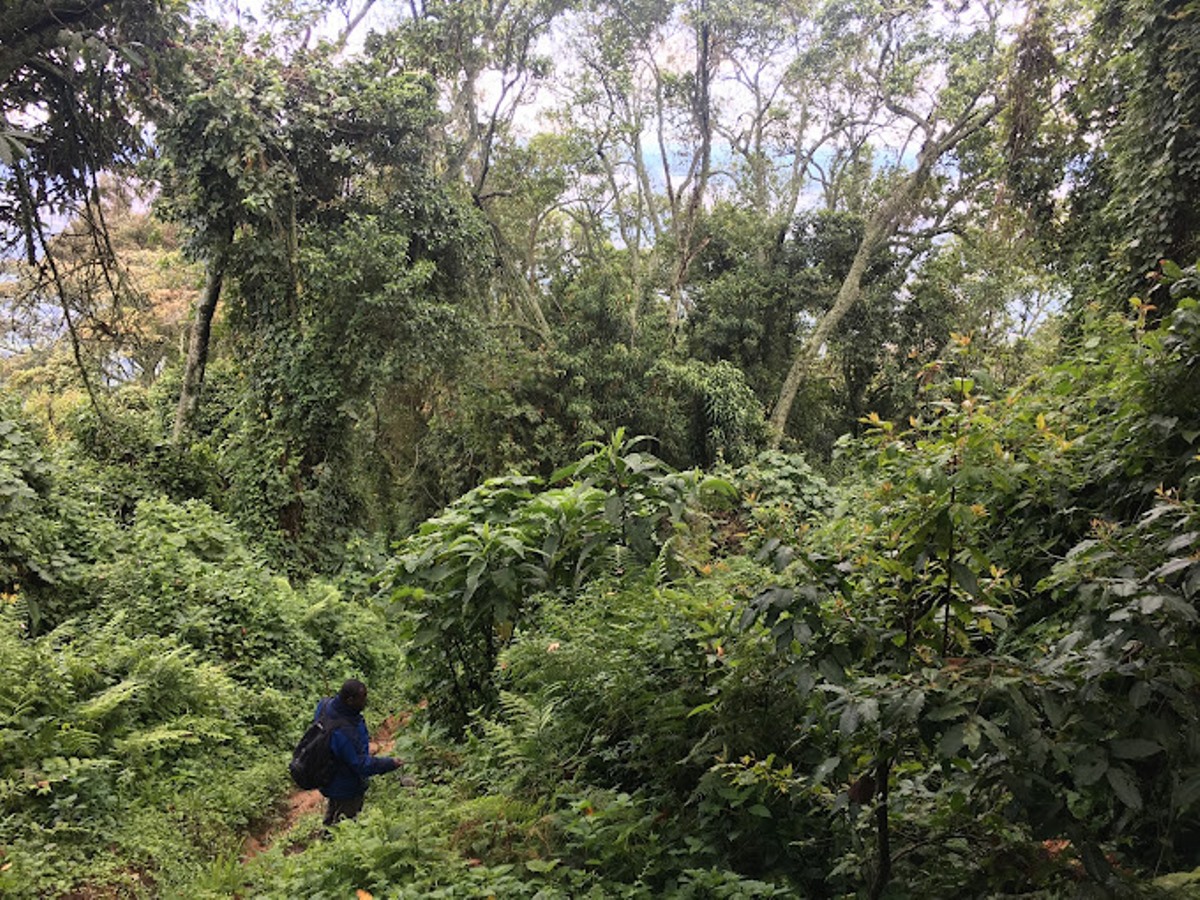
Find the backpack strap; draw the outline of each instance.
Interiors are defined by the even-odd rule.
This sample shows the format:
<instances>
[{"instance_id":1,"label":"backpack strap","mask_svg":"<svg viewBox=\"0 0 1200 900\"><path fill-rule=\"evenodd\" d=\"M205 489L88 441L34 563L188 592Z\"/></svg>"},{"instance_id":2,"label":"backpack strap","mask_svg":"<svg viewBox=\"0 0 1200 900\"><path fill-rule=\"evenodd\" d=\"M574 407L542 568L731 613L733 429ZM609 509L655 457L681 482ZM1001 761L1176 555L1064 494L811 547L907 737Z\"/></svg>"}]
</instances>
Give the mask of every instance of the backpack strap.
<instances>
[{"instance_id":1,"label":"backpack strap","mask_svg":"<svg viewBox=\"0 0 1200 900\"><path fill-rule=\"evenodd\" d=\"M323 701L318 711L317 720L329 734L331 741L333 733L354 724L353 720L340 716L333 715L331 709L334 698L330 697Z\"/></svg>"}]
</instances>

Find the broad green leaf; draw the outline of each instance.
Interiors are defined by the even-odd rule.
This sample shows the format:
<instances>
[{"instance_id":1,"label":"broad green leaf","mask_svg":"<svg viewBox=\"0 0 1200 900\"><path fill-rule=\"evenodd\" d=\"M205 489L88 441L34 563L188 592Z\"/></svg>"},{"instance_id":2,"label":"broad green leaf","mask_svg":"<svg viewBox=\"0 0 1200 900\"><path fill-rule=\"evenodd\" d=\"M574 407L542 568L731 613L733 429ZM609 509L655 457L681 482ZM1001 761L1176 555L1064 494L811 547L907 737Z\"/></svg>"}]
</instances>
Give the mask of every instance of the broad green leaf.
<instances>
[{"instance_id":1,"label":"broad green leaf","mask_svg":"<svg viewBox=\"0 0 1200 900\"><path fill-rule=\"evenodd\" d=\"M1072 774L1074 782L1080 787L1091 786L1100 780L1109 769L1109 763L1106 755L1102 749L1097 747L1089 747L1081 753L1075 763Z\"/></svg>"},{"instance_id":2,"label":"broad green leaf","mask_svg":"<svg viewBox=\"0 0 1200 900\"><path fill-rule=\"evenodd\" d=\"M927 718L932 721L939 722L958 718L966 714L966 709L962 704L955 702L951 702L935 707L928 713Z\"/></svg>"},{"instance_id":3,"label":"broad green leaf","mask_svg":"<svg viewBox=\"0 0 1200 900\"><path fill-rule=\"evenodd\" d=\"M833 756L824 760L814 771L811 778L813 785L820 785L828 775L835 770L842 760L839 756Z\"/></svg>"},{"instance_id":4,"label":"broad green leaf","mask_svg":"<svg viewBox=\"0 0 1200 900\"><path fill-rule=\"evenodd\" d=\"M1142 798L1132 774L1124 767L1114 767L1107 770L1106 775L1109 783L1120 800L1131 809L1136 811L1142 808Z\"/></svg>"},{"instance_id":5,"label":"broad green leaf","mask_svg":"<svg viewBox=\"0 0 1200 900\"><path fill-rule=\"evenodd\" d=\"M979 746L981 738L981 732L978 724L973 721L967 721L963 727L963 743L973 752L977 750Z\"/></svg>"},{"instance_id":6,"label":"broad green leaf","mask_svg":"<svg viewBox=\"0 0 1200 900\"><path fill-rule=\"evenodd\" d=\"M623 519L624 505L621 497L612 493L606 500L604 506L604 515L606 520L612 524L619 525Z\"/></svg>"},{"instance_id":7,"label":"broad green leaf","mask_svg":"<svg viewBox=\"0 0 1200 900\"><path fill-rule=\"evenodd\" d=\"M840 684L844 682L845 678L845 673L841 666L833 659L829 657L824 657L818 661L817 667L820 674L826 680L834 684Z\"/></svg>"},{"instance_id":8,"label":"broad green leaf","mask_svg":"<svg viewBox=\"0 0 1200 900\"><path fill-rule=\"evenodd\" d=\"M1117 578L1112 581L1108 587L1112 595L1119 598L1127 598L1136 594L1140 587L1140 582L1133 578Z\"/></svg>"},{"instance_id":9,"label":"broad green leaf","mask_svg":"<svg viewBox=\"0 0 1200 900\"><path fill-rule=\"evenodd\" d=\"M1168 542L1164 548L1166 553L1173 554L1192 546L1200 536L1200 532L1192 531L1175 537Z\"/></svg>"},{"instance_id":10,"label":"broad green leaf","mask_svg":"<svg viewBox=\"0 0 1200 900\"><path fill-rule=\"evenodd\" d=\"M956 756L964 744L964 734L965 724L960 722L953 725L944 733L938 743L938 753L943 757L948 758Z\"/></svg>"},{"instance_id":11,"label":"broad green leaf","mask_svg":"<svg viewBox=\"0 0 1200 900\"><path fill-rule=\"evenodd\" d=\"M695 716L710 712L716 707L717 701L712 701L695 707L688 712L687 717L691 718Z\"/></svg>"},{"instance_id":12,"label":"broad green leaf","mask_svg":"<svg viewBox=\"0 0 1200 900\"><path fill-rule=\"evenodd\" d=\"M913 689L906 694L898 710L901 717L904 721L910 722L916 722L926 702L926 696L925 692L919 689Z\"/></svg>"},{"instance_id":13,"label":"broad green leaf","mask_svg":"<svg viewBox=\"0 0 1200 900\"><path fill-rule=\"evenodd\" d=\"M860 715L862 722L871 723L878 721L879 717L879 704L877 700L869 696L859 704Z\"/></svg>"},{"instance_id":14,"label":"broad green leaf","mask_svg":"<svg viewBox=\"0 0 1200 900\"><path fill-rule=\"evenodd\" d=\"M1139 709L1147 703L1151 696L1151 689L1148 683L1144 681L1137 681L1130 690L1129 695L1129 699L1130 703L1135 709Z\"/></svg>"},{"instance_id":15,"label":"broad green leaf","mask_svg":"<svg viewBox=\"0 0 1200 900\"><path fill-rule=\"evenodd\" d=\"M1146 595L1139 599L1138 604L1140 611L1146 615L1150 615L1156 612L1163 607L1165 598L1161 595Z\"/></svg>"},{"instance_id":16,"label":"broad green leaf","mask_svg":"<svg viewBox=\"0 0 1200 900\"><path fill-rule=\"evenodd\" d=\"M1082 842L1079 848L1085 869L1091 878L1100 883L1106 883L1111 876L1111 868L1104 854L1091 840Z\"/></svg>"},{"instance_id":17,"label":"broad green leaf","mask_svg":"<svg viewBox=\"0 0 1200 900\"><path fill-rule=\"evenodd\" d=\"M1110 751L1113 756L1120 759L1139 759L1151 756L1161 751L1162 747L1156 742L1141 738L1119 739L1108 742Z\"/></svg>"},{"instance_id":18,"label":"broad green leaf","mask_svg":"<svg viewBox=\"0 0 1200 900\"><path fill-rule=\"evenodd\" d=\"M955 581L962 589L976 599L979 595L979 587L976 575L965 565L957 561L951 561L951 571Z\"/></svg>"},{"instance_id":19,"label":"broad green leaf","mask_svg":"<svg viewBox=\"0 0 1200 900\"><path fill-rule=\"evenodd\" d=\"M1156 569L1151 573L1151 577L1162 579L1170 575L1196 564L1196 560L1189 557L1179 557L1168 561Z\"/></svg>"},{"instance_id":20,"label":"broad green leaf","mask_svg":"<svg viewBox=\"0 0 1200 900\"><path fill-rule=\"evenodd\" d=\"M1175 809L1182 810L1192 808L1200 799L1200 772L1197 772L1176 787L1172 795L1172 804Z\"/></svg>"}]
</instances>

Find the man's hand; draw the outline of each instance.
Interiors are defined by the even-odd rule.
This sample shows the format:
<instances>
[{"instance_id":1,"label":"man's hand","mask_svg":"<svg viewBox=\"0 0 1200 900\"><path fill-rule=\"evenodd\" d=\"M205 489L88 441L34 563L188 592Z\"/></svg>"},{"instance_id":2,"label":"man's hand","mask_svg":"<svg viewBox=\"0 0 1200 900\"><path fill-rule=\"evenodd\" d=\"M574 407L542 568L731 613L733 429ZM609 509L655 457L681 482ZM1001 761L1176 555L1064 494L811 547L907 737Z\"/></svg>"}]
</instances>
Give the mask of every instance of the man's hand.
<instances>
[{"instance_id":1,"label":"man's hand","mask_svg":"<svg viewBox=\"0 0 1200 900\"><path fill-rule=\"evenodd\" d=\"M404 775L399 779L402 786L407 787L416 787L416 781L410 776ZM404 764L404 761L398 758L393 758L394 765L394 771L401 769Z\"/></svg>"}]
</instances>

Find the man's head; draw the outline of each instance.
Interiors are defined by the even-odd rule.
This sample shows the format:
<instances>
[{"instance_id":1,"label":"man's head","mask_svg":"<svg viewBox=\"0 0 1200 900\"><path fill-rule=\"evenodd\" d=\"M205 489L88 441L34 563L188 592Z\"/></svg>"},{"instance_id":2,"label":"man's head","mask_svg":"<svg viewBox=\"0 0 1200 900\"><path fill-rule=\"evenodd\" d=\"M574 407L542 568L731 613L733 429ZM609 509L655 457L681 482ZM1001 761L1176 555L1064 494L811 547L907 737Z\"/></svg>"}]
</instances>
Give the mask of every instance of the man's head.
<instances>
[{"instance_id":1,"label":"man's head","mask_svg":"<svg viewBox=\"0 0 1200 900\"><path fill-rule=\"evenodd\" d=\"M339 691L338 696L343 704L356 711L361 711L365 708L367 701L367 688L364 683L356 679L349 679L344 682Z\"/></svg>"}]
</instances>

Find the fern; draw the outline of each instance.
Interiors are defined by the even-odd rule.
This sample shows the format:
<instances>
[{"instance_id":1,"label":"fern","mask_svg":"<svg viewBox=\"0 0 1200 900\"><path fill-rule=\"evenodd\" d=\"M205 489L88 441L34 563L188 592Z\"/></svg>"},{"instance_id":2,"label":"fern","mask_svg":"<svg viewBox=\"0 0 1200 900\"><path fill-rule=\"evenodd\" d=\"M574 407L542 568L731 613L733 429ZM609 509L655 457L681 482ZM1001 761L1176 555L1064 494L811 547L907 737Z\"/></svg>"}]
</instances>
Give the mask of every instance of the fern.
<instances>
[{"instance_id":1,"label":"fern","mask_svg":"<svg viewBox=\"0 0 1200 900\"><path fill-rule=\"evenodd\" d=\"M198 743L203 739L192 730L165 725L146 731L137 732L115 742L114 749L121 755L156 753L166 750L173 750L182 745Z\"/></svg>"},{"instance_id":2,"label":"fern","mask_svg":"<svg viewBox=\"0 0 1200 900\"><path fill-rule=\"evenodd\" d=\"M60 726L57 739L65 752L72 755L91 755L97 752L101 745L101 735L84 728L74 726L69 721Z\"/></svg>"},{"instance_id":3,"label":"fern","mask_svg":"<svg viewBox=\"0 0 1200 900\"><path fill-rule=\"evenodd\" d=\"M479 726L486 740L508 769L523 776L548 769L549 758L553 755L547 746L556 729L559 706L557 699L548 698L539 703L527 697L503 690L498 697L502 721L480 719Z\"/></svg>"},{"instance_id":4,"label":"fern","mask_svg":"<svg viewBox=\"0 0 1200 900\"><path fill-rule=\"evenodd\" d=\"M79 717L86 721L94 721L103 719L133 698L138 692L141 684L136 680L127 678L116 684L77 707L76 712Z\"/></svg>"},{"instance_id":5,"label":"fern","mask_svg":"<svg viewBox=\"0 0 1200 900\"><path fill-rule=\"evenodd\" d=\"M483 718L478 724L486 741L508 768L518 768L523 766L525 762L521 749L511 727L498 721Z\"/></svg>"},{"instance_id":6,"label":"fern","mask_svg":"<svg viewBox=\"0 0 1200 900\"><path fill-rule=\"evenodd\" d=\"M663 542L653 566L653 583L657 586L661 586L671 581L670 569L674 554L672 549L675 542L675 535Z\"/></svg>"}]
</instances>

